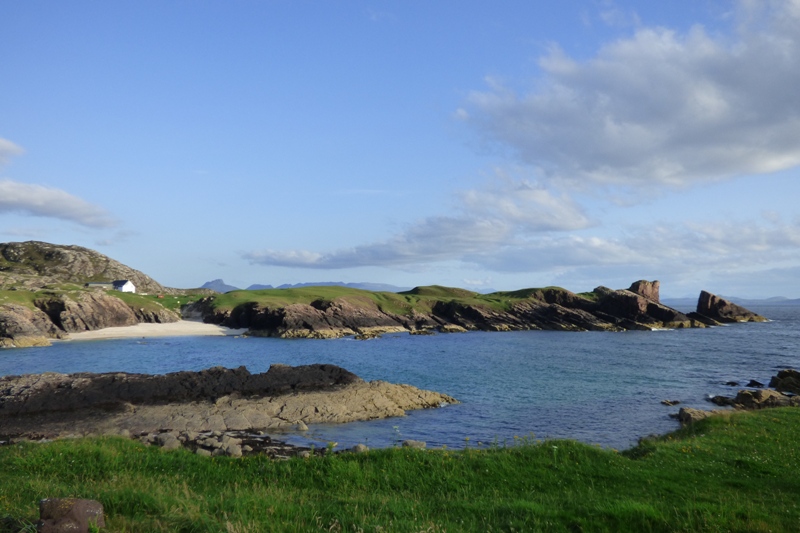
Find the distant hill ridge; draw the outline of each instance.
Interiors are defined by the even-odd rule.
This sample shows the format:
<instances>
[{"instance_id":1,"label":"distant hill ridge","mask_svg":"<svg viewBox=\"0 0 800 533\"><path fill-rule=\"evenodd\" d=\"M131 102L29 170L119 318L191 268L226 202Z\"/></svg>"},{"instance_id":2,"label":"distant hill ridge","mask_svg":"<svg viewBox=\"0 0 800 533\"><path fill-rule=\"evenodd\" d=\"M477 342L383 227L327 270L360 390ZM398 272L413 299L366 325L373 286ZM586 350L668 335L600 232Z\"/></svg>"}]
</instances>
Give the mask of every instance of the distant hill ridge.
<instances>
[{"instance_id":1,"label":"distant hill ridge","mask_svg":"<svg viewBox=\"0 0 800 533\"><path fill-rule=\"evenodd\" d=\"M285 289L310 287L317 286L338 286L378 292L402 292L412 289L409 287L402 287L389 284L363 282L357 283L331 282L305 282L307 283L287 284L283 284L276 287L272 285L254 284L248 286L245 290ZM222 279L216 279L202 284L201 288L214 290L223 293L242 289L225 283Z\"/></svg>"}]
</instances>

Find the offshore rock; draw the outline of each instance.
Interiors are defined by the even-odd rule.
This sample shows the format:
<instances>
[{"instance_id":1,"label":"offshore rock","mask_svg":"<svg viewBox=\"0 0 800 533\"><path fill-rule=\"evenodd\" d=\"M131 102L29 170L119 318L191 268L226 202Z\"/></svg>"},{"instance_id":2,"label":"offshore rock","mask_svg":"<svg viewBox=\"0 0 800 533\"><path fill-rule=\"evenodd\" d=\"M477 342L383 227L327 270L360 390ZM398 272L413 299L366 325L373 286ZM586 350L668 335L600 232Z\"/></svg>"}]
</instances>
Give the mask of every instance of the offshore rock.
<instances>
[{"instance_id":1,"label":"offshore rock","mask_svg":"<svg viewBox=\"0 0 800 533\"><path fill-rule=\"evenodd\" d=\"M765 322L767 319L757 314L727 300L705 291L701 291L696 310L697 319L709 319L721 323L748 322Z\"/></svg>"},{"instance_id":2,"label":"offshore rock","mask_svg":"<svg viewBox=\"0 0 800 533\"><path fill-rule=\"evenodd\" d=\"M335 365L311 365L296 367L273 365L268 372L253 375L243 367L235 369L214 368L199 372L179 372L162 376L134 374L48 374L0 377L0 427L4 436L55 437L71 434L138 434L165 431L191 432L218 431L249 431L292 428L300 424L349 422L404 415L406 410L438 407L458 402L449 396L406 385L397 385L379 381L367 382ZM170 437L164 436L158 442L175 446Z\"/></svg>"},{"instance_id":3,"label":"offshore rock","mask_svg":"<svg viewBox=\"0 0 800 533\"><path fill-rule=\"evenodd\" d=\"M775 388L778 392L791 393L800 395L800 372L792 369L785 369L778 372L777 376L772 377L769 386Z\"/></svg>"}]
</instances>

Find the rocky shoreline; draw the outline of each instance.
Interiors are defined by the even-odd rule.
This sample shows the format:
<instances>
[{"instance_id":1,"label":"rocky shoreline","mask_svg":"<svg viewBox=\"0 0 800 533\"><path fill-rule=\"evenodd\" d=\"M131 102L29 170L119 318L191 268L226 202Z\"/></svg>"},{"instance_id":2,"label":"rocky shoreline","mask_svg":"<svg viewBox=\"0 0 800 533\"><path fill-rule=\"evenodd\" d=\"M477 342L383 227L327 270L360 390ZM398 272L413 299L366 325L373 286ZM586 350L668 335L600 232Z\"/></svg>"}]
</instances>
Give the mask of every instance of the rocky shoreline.
<instances>
[{"instance_id":1,"label":"rocky shoreline","mask_svg":"<svg viewBox=\"0 0 800 533\"><path fill-rule=\"evenodd\" d=\"M710 402L721 407L731 407L734 411L751 410L779 407L800 407L800 371L792 369L784 369L771 379L769 385L772 389L764 388L762 384L751 381L751 389L740 389L735 396L731 397L719 395L709 398ZM724 415L733 411L730 409L720 410L719 409L707 410L683 407L676 415L671 415L684 425L691 424L711 416ZM662 402L668 405L675 403Z\"/></svg>"},{"instance_id":2,"label":"rocky shoreline","mask_svg":"<svg viewBox=\"0 0 800 533\"><path fill-rule=\"evenodd\" d=\"M410 302L424 303L400 313L384 308L374 300L362 295L343 296L329 300L320 297L309 303L275 304L246 301L233 307L217 307L217 296L205 297L183 309L183 316L231 328L247 328L249 335L288 338L312 338L321 339L351 336L361 339L373 338L384 333L404 332L422 334L435 332L454 333L473 330L488 331L543 330L576 331L612 331L699 328L737 322L761 322L767 319L738 305L705 291L701 291L695 312L685 314L660 302L658 281L639 280L621 291L598 286L590 293L576 294L561 288L528 289L511 293L497 293L496 300L504 305L492 305L490 300L482 300L469 291L439 287L420 287L402 294Z\"/></svg>"},{"instance_id":3,"label":"rocky shoreline","mask_svg":"<svg viewBox=\"0 0 800 533\"><path fill-rule=\"evenodd\" d=\"M179 372L163 375L116 373L39 374L0 377L0 441L36 440L95 435L123 435L169 448L186 447L202 455L266 453L276 456L292 455L306 450L273 441L266 432L290 429L304 430L313 423L339 423L404 415L407 410L434 408L457 403L453 397L409 386L377 381L367 382L336 365L312 365L300 366L272 365L267 373L251 374L246 368L228 369L217 367L197 372Z\"/></svg>"}]
</instances>

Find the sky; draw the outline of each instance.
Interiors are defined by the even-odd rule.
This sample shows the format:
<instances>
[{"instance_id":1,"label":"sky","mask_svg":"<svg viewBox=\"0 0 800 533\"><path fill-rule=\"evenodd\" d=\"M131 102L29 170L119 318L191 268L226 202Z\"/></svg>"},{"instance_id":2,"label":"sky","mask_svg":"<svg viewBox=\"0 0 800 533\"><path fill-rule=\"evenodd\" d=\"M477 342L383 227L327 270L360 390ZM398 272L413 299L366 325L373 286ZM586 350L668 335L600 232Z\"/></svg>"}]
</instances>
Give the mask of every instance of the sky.
<instances>
[{"instance_id":1,"label":"sky","mask_svg":"<svg viewBox=\"0 0 800 533\"><path fill-rule=\"evenodd\" d=\"M626 288L636 279L661 280L661 297L695 297L700 290L748 298L800 295L800 0L683 0L640 2L625 0L505 1L445 0L230 0L44 1L0 2L0 243L33 240L90 247L173 287L191 288L220 277L233 286L329 281L385 283L408 287L436 284L486 291L557 285L579 293L597 287Z\"/></svg>"}]
</instances>

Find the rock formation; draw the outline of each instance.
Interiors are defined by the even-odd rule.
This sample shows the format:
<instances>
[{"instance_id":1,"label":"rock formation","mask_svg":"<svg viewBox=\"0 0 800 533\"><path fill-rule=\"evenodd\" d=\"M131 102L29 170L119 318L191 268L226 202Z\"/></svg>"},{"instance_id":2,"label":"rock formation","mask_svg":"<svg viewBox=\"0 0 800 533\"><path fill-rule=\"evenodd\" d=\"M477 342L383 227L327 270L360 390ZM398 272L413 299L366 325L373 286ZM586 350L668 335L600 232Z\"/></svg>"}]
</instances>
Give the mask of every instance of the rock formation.
<instances>
[{"instance_id":1,"label":"rock formation","mask_svg":"<svg viewBox=\"0 0 800 533\"><path fill-rule=\"evenodd\" d=\"M698 301L696 313L690 316L708 323L760 322L766 321L767 319L740 306L706 291L701 291Z\"/></svg>"},{"instance_id":2,"label":"rock formation","mask_svg":"<svg viewBox=\"0 0 800 533\"><path fill-rule=\"evenodd\" d=\"M458 289L434 288L419 288L400 294L412 301L416 298L428 297L426 304L414 307L409 303L407 312L387 311L377 301L362 295L346 295L332 300L318 299L308 304L300 303L272 306L254 301L246 302L231 308L217 308L214 296L202 299L184 309L184 315L233 328L249 328L251 334L289 338L328 338L352 335L367 338L383 332L408 331L414 333L436 330L443 332L456 332L473 330L494 331L526 330L601 331L643 330L703 327L721 323L708 316L695 313L687 315L659 302L659 282L639 280L628 289L616 290L598 286L592 293L578 294L559 288L529 289L508 293L498 293L494 304L489 300L493 295L477 298L475 293ZM740 307L737 316L751 316L756 321L758 316Z\"/></svg>"},{"instance_id":3,"label":"rock formation","mask_svg":"<svg viewBox=\"0 0 800 533\"><path fill-rule=\"evenodd\" d=\"M273 365L267 373L252 374L243 367L231 370L218 367L198 372L179 372L163 375L115 373L98 374L82 373L69 375L52 373L0 377L0 427L4 437L24 435L43 437L53 437L71 434L117 434L124 432L133 435L164 431L247 431L291 428L298 424L336 423L404 415L406 410L436 407L457 402L451 397L405 385L395 385L380 381L367 382L335 365L311 365L296 367Z\"/></svg>"},{"instance_id":4,"label":"rock formation","mask_svg":"<svg viewBox=\"0 0 800 533\"><path fill-rule=\"evenodd\" d=\"M122 279L132 280L138 292L153 293L172 293L176 290L164 287L148 276L93 250L78 246L66 246L34 241L27 242L0 243L0 271L3 275L0 279L0 290L13 286L30 289L40 289L53 284L66 283L83 284L90 281L110 281Z\"/></svg>"},{"instance_id":5,"label":"rock formation","mask_svg":"<svg viewBox=\"0 0 800 533\"><path fill-rule=\"evenodd\" d=\"M143 322L173 322L180 319L179 315L154 302L147 302L140 305L130 304L99 289L89 290L82 288L85 281L131 279L141 292L171 293L177 290L165 288L147 276L94 251L76 246L61 246L38 242L0 243L0 347L47 346L51 339L62 339L68 333L131 325Z\"/></svg>"}]
</instances>

